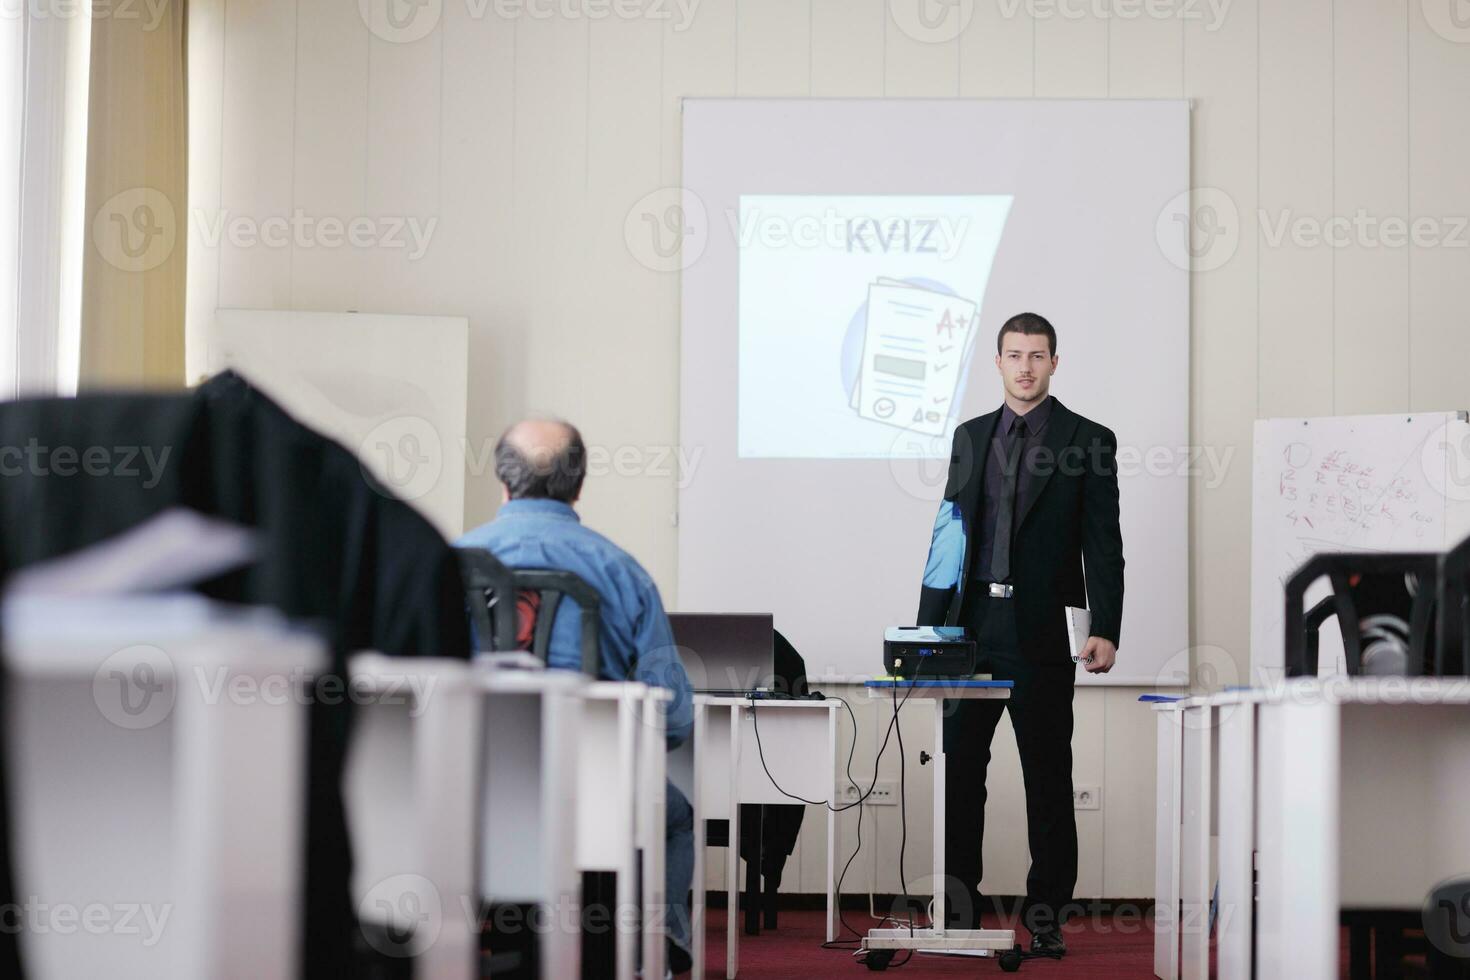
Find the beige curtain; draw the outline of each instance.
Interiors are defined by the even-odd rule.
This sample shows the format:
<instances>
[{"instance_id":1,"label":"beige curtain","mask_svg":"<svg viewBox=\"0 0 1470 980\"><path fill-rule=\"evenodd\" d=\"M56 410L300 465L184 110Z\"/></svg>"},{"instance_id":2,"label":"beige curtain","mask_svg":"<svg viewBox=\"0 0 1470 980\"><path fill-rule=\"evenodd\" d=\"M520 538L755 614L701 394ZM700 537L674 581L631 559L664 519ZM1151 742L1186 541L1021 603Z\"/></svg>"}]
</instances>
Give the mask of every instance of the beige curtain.
<instances>
[{"instance_id":1,"label":"beige curtain","mask_svg":"<svg viewBox=\"0 0 1470 980\"><path fill-rule=\"evenodd\" d=\"M184 318L187 216L186 0L151 0L133 5L108 4L95 8L92 31L87 150L86 213L89 224L83 264L79 389L122 386L173 387L184 384Z\"/></svg>"}]
</instances>

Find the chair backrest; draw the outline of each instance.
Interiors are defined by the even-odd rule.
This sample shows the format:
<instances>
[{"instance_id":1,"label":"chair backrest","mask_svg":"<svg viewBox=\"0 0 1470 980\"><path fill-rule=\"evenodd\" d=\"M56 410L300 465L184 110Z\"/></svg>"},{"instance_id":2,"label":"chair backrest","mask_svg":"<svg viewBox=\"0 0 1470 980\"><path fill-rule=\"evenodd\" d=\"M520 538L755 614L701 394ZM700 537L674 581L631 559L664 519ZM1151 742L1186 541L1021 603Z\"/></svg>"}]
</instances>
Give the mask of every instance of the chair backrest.
<instances>
[{"instance_id":1,"label":"chair backrest","mask_svg":"<svg viewBox=\"0 0 1470 980\"><path fill-rule=\"evenodd\" d=\"M546 569L514 569L513 574L517 591L531 591L539 596L531 647L531 652L544 661L548 658L551 635L557 610L562 598L567 597L577 603L581 613L580 639L582 672L596 678L600 672L599 638L600 628L600 595L584 580L570 572Z\"/></svg>"},{"instance_id":2,"label":"chair backrest","mask_svg":"<svg viewBox=\"0 0 1470 980\"><path fill-rule=\"evenodd\" d=\"M489 551L476 548L457 548L457 553L466 592L466 604L471 623L476 652L493 651L507 651L516 649L515 583L513 573Z\"/></svg>"},{"instance_id":3,"label":"chair backrest","mask_svg":"<svg viewBox=\"0 0 1470 980\"><path fill-rule=\"evenodd\" d=\"M1318 672L1318 628L1329 616L1336 615L1342 638L1348 675L1374 674L1419 675L1437 671L1432 645L1440 577L1440 555L1427 553L1366 553L1318 554L1303 564L1285 584L1285 660L1287 676L1315 676ZM1308 610L1304 606L1307 589L1324 576L1329 580L1332 594Z\"/></svg>"},{"instance_id":4,"label":"chair backrest","mask_svg":"<svg viewBox=\"0 0 1470 980\"><path fill-rule=\"evenodd\" d=\"M1466 645L1470 640L1470 537L1441 555L1439 567L1439 596L1436 605L1436 628L1435 671L1438 676L1463 676L1470 672L1470 655L1467 656Z\"/></svg>"}]
</instances>

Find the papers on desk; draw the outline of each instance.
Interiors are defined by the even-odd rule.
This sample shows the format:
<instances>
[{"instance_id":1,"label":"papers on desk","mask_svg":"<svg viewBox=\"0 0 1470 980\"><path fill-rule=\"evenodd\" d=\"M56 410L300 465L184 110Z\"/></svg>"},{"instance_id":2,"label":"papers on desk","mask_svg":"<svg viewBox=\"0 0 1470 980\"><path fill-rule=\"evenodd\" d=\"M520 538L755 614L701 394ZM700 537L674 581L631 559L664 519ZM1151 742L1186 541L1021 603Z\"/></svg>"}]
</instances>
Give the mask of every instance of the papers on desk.
<instances>
[{"instance_id":1,"label":"papers on desk","mask_svg":"<svg viewBox=\"0 0 1470 980\"><path fill-rule=\"evenodd\" d=\"M121 533L80 550L26 568L14 574L6 590L8 596L109 596L148 593L184 588L250 563L257 555L256 531L184 508L171 508Z\"/></svg>"},{"instance_id":2,"label":"papers on desk","mask_svg":"<svg viewBox=\"0 0 1470 980\"><path fill-rule=\"evenodd\" d=\"M933 436L943 436L958 386L976 318L976 303L953 295L882 277L869 285L863 352L859 379L850 401L861 417Z\"/></svg>"}]
</instances>

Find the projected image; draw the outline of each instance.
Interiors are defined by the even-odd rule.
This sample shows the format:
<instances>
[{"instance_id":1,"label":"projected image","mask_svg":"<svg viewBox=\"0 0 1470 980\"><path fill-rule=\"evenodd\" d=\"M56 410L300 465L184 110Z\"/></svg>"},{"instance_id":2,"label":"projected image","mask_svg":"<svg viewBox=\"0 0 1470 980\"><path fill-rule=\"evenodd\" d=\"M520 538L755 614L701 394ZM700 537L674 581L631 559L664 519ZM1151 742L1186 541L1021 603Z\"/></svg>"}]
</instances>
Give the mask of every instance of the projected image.
<instances>
[{"instance_id":1,"label":"projected image","mask_svg":"<svg viewBox=\"0 0 1470 980\"><path fill-rule=\"evenodd\" d=\"M737 233L740 259L738 444L741 457L828 458L885 458L947 455L949 437L958 421L975 348L975 328L1012 199L1001 195L925 196L742 195Z\"/></svg>"}]
</instances>

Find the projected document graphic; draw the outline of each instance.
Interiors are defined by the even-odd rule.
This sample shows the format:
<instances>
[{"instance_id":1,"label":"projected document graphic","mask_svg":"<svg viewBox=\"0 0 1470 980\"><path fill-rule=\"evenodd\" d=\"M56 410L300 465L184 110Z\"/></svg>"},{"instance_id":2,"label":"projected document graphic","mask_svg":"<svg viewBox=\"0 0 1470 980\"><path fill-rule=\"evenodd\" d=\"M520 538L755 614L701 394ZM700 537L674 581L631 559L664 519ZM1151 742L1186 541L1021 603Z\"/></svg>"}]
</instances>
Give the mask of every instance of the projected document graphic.
<instances>
[{"instance_id":1,"label":"projected document graphic","mask_svg":"<svg viewBox=\"0 0 1470 980\"><path fill-rule=\"evenodd\" d=\"M776 458L883 458L946 455L968 378L980 308L1012 202L1007 195L890 196L794 195L741 195L735 231L739 253L739 456Z\"/></svg>"}]
</instances>

